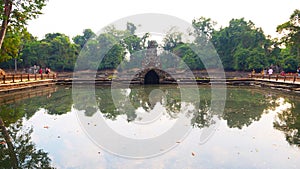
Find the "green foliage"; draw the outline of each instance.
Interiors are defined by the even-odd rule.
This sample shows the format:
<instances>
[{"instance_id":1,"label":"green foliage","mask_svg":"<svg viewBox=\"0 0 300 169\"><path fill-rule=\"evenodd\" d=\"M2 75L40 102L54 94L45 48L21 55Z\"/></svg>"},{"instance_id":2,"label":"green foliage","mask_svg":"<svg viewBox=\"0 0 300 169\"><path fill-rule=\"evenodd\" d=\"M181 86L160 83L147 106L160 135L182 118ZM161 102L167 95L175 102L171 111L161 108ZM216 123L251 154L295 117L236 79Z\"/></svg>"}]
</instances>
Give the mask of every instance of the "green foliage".
<instances>
[{"instance_id":1,"label":"green foliage","mask_svg":"<svg viewBox=\"0 0 300 169\"><path fill-rule=\"evenodd\" d=\"M184 63L185 64L192 70L199 69L203 69L204 67L202 62L200 58L192 49L190 45L191 44L179 44L178 46L173 49L173 53L177 56L181 58ZM180 66L183 67L183 65ZM182 62L181 64L183 64Z\"/></svg>"},{"instance_id":2,"label":"green foliage","mask_svg":"<svg viewBox=\"0 0 300 169\"><path fill-rule=\"evenodd\" d=\"M22 57L24 61L23 67L27 67L35 65L39 65L43 67L49 67L54 70L64 71L68 70L72 70L78 53L78 50L75 44L71 43L69 37L63 34L57 33L51 34L46 34L45 38L40 41L36 40L33 40L26 43L22 52Z\"/></svg>"},{"instance_id":3,"label":"green foliage","mask_svg":"<svg viewBox=\"0 0 300 169\"><path fill-rule=\"evenodd\" d=\"M22 33L20 32L26 31L26 25L29 20L37 18L41 13L42 8L46 5L47 0L5 0L0 2L0 22L2 23L0 28L0 48L1 50L3 44L3 40L6 41L6 45L4 51L8 51L8 48L12 49L13 47L14 51L10 50L3 55L3 51L0 57L0 61L8 60L12 57L16 57L17 49L20 48L20 44L21 43L17 42L9 40L13 37L15 37L12 39L16 39L16 41L20 38L21 35L17 35L17 33ZM5 38L6 33L8 33L11 37Z\"/></svg>"},{"instance_id":4,"label":"green foliage","mask_svg":"<svg viewBox=\"0 0 300 169\"><path fill-rule=\"evenodd\" d=\"M182 41L182 37L183 33L176 30L176 27L172 27L166 34L163 40L163 49L167 51L171 51L181 43L183 43Z\"/></svg>"},{"instance_id":5,"label":"green foliage","mask_svg":"<svg viewBox=\"0 0 300 169\"><path fill-rule=\"evenodd\" d=\"M261 69L271 64L267 62L267 54L264 49L274 50L268 45L268 41L260 28L256 28L253 22L249 21L245 21L243 17L240 19L232 19L230 22L228 27L223 28L218 31L214 31L212 37L212 41L223 63L225 70L239 70L248 71L254 69Z\"/></svg>"},{"instance_id":6,"label":"green foliage","mask_svg":"<svg viewBox=\"0 0 300 169\"><path fill-rule=\"evenodd\" d=\"M300 60L300 10L296 9L290 17L290 20L280 25L279 24L277 28L277 32L278 32L284 36L281 39L281 43L285 44L285 46L290 47L290 51L291 55L293 55L297 57L298 63Z\"/></svg>"},{"instance_id":7,"label":"green foliage","mask_svg":"<svg viewBox=\"0 0 300 169\"><path fill-rule=\"evenodd\" d=\"M161 47L166 51L160 54L163 62L174 67L183 68L183 62L191 69L217 68L220 63L212 59L218 54L225 70L251 71L254 68L257 72L272 65L277 66L283 69L287 72L294 72L300 63L300 43L299 10L295 10L288 21L277 27L277 31L283 34L283 38L279 40L275 39L271 39L265 36L261 28L257 28L252 21L247 21L243 18L237 19L233 19L229 22L229 26L217 30L213 27L217 24L209 18L201 17L192 20L192 29L187 32L195 38L192 41L183 42L183 33L173 27L166 33ZM81 70L92 69L90 70L109 69L114 69L118 67L122 61L130 61L127 66L140 64L145 53L141 51L146 49L149 41L150 33L145 33L142 37L135 34L137 26L132 23L128 22L125 30L118 30L113 25L106 27L101 35L97 35L90 29L85 29L82 35L78 35L72 38L73 42L66 35L59 33L54 33L46 34L44 39L38 40L31 35L22 27L18 28L12 25L8 29L1 53L0 62L0 66L4 68L10 68L14 67L14 63L12 59L16 58L18 62L18 67L24 68L36 65L47 66L57 71L64 71L73 70L74 64L78 56L80 58L77 67ZM175 54L182 63L177 62L172 65L172 59L168 61L166 55ZM44 4L45 0L37 2L37 0L31 3ZM27 19L37 16L38 12L31 15ZM215 47L210 46L210 40ZM19 2L30 2L24 0ZM15 12L13 17L16 19Z\"/></svg>"},{"instance_id":8,"label":"green foliage","mask_svg":"<svg viewBox=\"0 0 300 169\"><path fill-rule=\"evenodd\" d=\"M10 59L15 58L19 55L18 54L21 44L21 37L19 33L20 32L13 32L9 30L10 31L7 31L5 38L4 43L2 44L0 61L6 61Z\"/></svg>"},{"instance_id":9,"label":"green foliage","mask_svg":"<svg viewBox=\"0 0 300 169\"><path fill-rule=\"evenodd\" d=\"M194 27L194 31L193 33L195 37L195 43L202 44L204 44L211 39L212 34L214 30L214 26L216 25L216 22L213 21L209 18L201 17L197 19L193 19L192 23L193 29Z\"/></svg>"},{"instance_id":10,"label":"green foliage","mask_svg":"<svg viewBox=\"0 0 300 169\"><path fill-rule=\"evenodd\" d=\"M31 40L32 36L30 33L28 33L26 29L24 29L21 31L16 29L12 29L10 26L9 29L7 31L2 47L0 51L0 62L9 61L7 60L13 59L15 58L20 60L21 58L20 53L23 48L25 43L30 40Z\"/></svg>"},{"instance_id":11,"label":"green foliage","mask_svg":"<svg viewBox=\"0 0 300 169\"><path fill-rule=\"evenodd\" d=\"M9 0L12 1L13 8L12 9L11 14L9 17L9 21L11 25L11 26L20 28L25 26L29 20L34 19L38 17L38 15L42 14L41 10L42 10L48 0ZM4 17L3 10L1 10L0 13L1 19L0 21L5 18ZM0 4L1 5L1 9L5 8L4 7L4 3L2 0Z\"/></svg>"},{"instance_id":12,"label":"green foliage","mask_svg":"<svg viewBox=\"0 0 300 169\"><path fill-rule=\"evenodd\" d=\"M285 68L283 69L287 71L285 72L296 72L296 68L297 68L299 62L298 61L295 57L291 56L287 56L289 57L285 57L282 63L284 66L283 68Z\"/></svg>"},{"instance_id":13,"label":"green foliage","mask_svg":"<svg viewBox=\"0 0 300 169\"><path fill-rule=\"evenodd\" d=\"M96 34L90 29L86 29L83 31L83 35L78 35L73 38L74 43L78 45L79 45L80 49L84 48L83 47L90 38L92 38L96 37Z\"/></svg>"},{"instance_id":14,"label":"green foliage","mask_svg":"<svg viewBox=\"0 0 300 169\"><path fill-rule=\"evenodd\" d=\"M82 49L79 56L79 60L77 63L77 69L81 70L92 69L90 70L109 69L116 69L121 63L125 59L125 55L130 55L130 57L138 57L139 55L134 54L146 48L145 44L149 35L148 33L144 34L143 37L138 37L137 35L133 34L136 29L135 25L131 23L127 23L127 30L118 30L113 26L109 26L104 29L104 32L86 42L86 45ZM132 58L133 61L136 58Z\"/></svg>"},{"instance_id":15,"label":"green foliage","mask_svg":"<svg viewBox=\"0 0 300 169\"><path fill-rule=\"evenodd\" d=\"M51 165L51 160L47 153L41 149L38 149L31 139L31 135L33 131L34 130L30 127L31 128L25 128L22 124L22 120L18 120L16 123L9 125L11 126L7 129L13 146L12 149L11 149L3 144L0 145L0 166L3 168L29 168L34 169L45 168L49 168L49 169L53 168ZM0 142L4 141L3 136L4 135L0 134ZM18 158L14 159L8 154L12 154L12 153Z\"/></svg>"},{"instance_id":16,"label":"green foliage","mask_svg":"<svg viewBox=\"0 0 300 169\"><path fill-rule=\"evenodd\" d=\"M120 64L124 58L124 49L120 44L116 44L110 49L104 57L100 64L99 69L116 69Z\"/></svg>"}]
</instances>

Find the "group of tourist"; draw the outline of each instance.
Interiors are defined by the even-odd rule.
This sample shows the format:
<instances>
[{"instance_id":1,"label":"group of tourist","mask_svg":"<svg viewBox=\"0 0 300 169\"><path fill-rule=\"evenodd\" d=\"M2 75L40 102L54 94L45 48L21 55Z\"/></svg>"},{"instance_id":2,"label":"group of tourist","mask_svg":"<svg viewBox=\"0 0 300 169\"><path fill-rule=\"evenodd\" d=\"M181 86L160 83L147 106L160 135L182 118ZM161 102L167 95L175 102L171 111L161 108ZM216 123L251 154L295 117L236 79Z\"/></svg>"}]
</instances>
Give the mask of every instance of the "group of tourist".
<instances>
[{"instance_id":1,"label":"group of tourist","mask_svg":"<svg viewBox=\"0 0 300 169\"><path fill-rule=\"evenodd\" d=\"M24 72L27 73L37 74L37 73L39 74L43 74L44 71L46 74L50 74L51 70L49 67L47 67L44 69L40 66L35 65L29 68L24 69Z\"/></svg>"},{"instance_id":2,"label":"group of tourist","mask_svg":"<svg viewBox=\"0 0 300 169\"><path fill-rule=\"evenodd\" d=\"M261 72L262 75L272 75L274 72L273 68L271 67L268 69L263 69ZM281 76L285 76L286 75L284 70L283 69L280 73ZM300 67L298 67L297 70L298 77L300 77ZM253 68L252 73L253 74L255 74L255 70Z\"/></svg>"},{"instance_id":3,"label":"group of tourist","mask_svg":"<svg viewBox=\"0 0 300 169\"><path fill-rule=\"evenodd\" d=\"M45 72L46 74L50 74L51 71L50 68L46 67ZM41 67L39 70L39 74L43 74L43 69Z\"/></svg>"}]
</instances>

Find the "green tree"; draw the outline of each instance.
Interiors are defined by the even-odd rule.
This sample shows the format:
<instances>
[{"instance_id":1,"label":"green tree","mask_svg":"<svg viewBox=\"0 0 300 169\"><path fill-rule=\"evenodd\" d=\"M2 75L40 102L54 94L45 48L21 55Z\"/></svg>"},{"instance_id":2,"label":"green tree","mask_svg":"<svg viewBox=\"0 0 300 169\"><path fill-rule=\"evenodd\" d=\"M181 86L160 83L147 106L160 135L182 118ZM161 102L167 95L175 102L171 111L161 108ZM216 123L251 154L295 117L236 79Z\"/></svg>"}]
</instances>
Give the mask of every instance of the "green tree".
<instances>
[{"instance_id":1,"label":"green tree","mask_svg":"<svg viewBox=\"0 0 300 169\"><path fill-rule=\"evenodd\" d=\"M45 59L45 63L41 63L42 66L48 66L56 70L63 71L69 70L73 70L74 65L78 51L75 45L76 44L71 43L69 37L63 34L58 33L54 33L52 34L46 34L45 38L40 42L46 42L47 46L47 53L43 56L42 57L44 61Z\"/></svg>"},{"instance_id":2,"label":"green tree","mask_svg":"<svg viewBox=\"0 0 300 169\"><path fill-rule=\"evenodd\" d=\"M116 69L120 64L124 58L125 54L125 51L123 47L119 44L115 44L105 55L99 67L99 69Z\"/></svg>"},{"instance_id":3,"label":"green tree","mask_svg":"<svg viewBox=\"0 0 300 169\"><path fill-rule=\"evenodd\" d=\"M173 49L173 53L177 56L180 57L185 64L192 70L199 69L203 69L204 67L204 66L200 58L191 47L191 44L185 43L181 43L183 44L176 45L178 46ZM182 64L181 67L183 66Z\"/></svg>"},{"instance_id":4,"label":"green tree","mask_svg":"<svg viewBox=\"0 0 300 169\"><path fill-rule=\"evenodd\" d=\"M73 38L74 43L80 46L80 49L84 48L83 47L90 38L92 38L96 37L96 34L90 29L84 29L83 34L84 35L78 35Z\"/></svg>"},{"instance_id":5,"label":"green tree","mask_svg":"<svg viewBox=\"0 0 300 169\"><path fill-rule=\"evenodd\" d=\"M25 26L27 23L27 21L36 18L40 14L42 9L46 4L46 0L2 0L4 1L0 1L0 19L1 23L0 36L0 49L2 48L3 40L4 42L5 35L9 26L9 24L12 30L25 28Z\"/></svg>"},{"instance_id":6,"label":"green tree","mask_svg":"<svg viewBox=\"0 0 300 169\"><path fill-rule=\"evenodd\" d=\"M298 64L300 61L300 10L296 9L290 17L290 20L278 26L277 27L277 32L278 32L284 36L281 38L281 42L286 46L290 48L290 54L297 57Z\"/></svg>"},{"instance_id":7,"label":"green tree","mask_svg":"<svg viewBox=\"0 0 300 169\"><path fill-rule=\"evenodd\" d=\"M182 37L183 33L176 30L177 29L176 27L172 27L166 34L163 40L163 49L169 51L171 51L181 43L183 43L182 41Z\"/></svg>"},{"instance_id":8,"label":"green tree","mask_svg":"<svg viewBox=\"0 0 300 169\"><path fill-rule=\"evenodd\" d=\"M216 22L211 20L210 18L200 17L200 18L192 20L192 25L194 29L194 31L193 33L195 37L195 43L200 44L206 44L211 38L212 34L214 30L214 26L216 25Z\"/></svg>"},{"instance_id":9,"label":"green tree","mask_svg":"<svg viewBox=\"0 0 300 169\"><path fill-rule=\"evenodd\" d=\"M253 22L249 21L245 21L243 17L240 19L232 19L230 22L228 27L222 28L218 31L214 31L212 35L212 41L223 63L225 70L243 70L245 71L255 69L260 69L270 64L266 62L267 60L267 48L271 53L274 49L270 47L270 43L267 43L267 40L261 28L256 28Z\"/></svg>"},{"instance_id":10,"label":"green tree","mask_svg":"<svg viewBox=\"0 0 300 169\"><path fill-rule=\"evenodd\" d=\"M78 49L76 45L70 41L69 37L63 34L59 33L50 33L45 35L45 39L38 41L35 37L25 43L22 52L21 50L21 55L24 61L23 64L24 67L28 67L34 65L39 65L43 67L49 67L54 70L60 71L64 71L73 70L74 64L78 54Z\"/></svg>"},{"instance_id":11,"label":"green tree","mask_svg":"<svg viewBox=\"0 0 300 169\"><path fill-rule=\"evenodd\" d=\"M5 40L3 44L0 52L1 52L0 56L1 54L0 62L6 61L12 58L16 58L18 56L19 50L21 46L21 36L22 36L20 32L16 32L10 29L6 32Z\"/></svg>"},{"instance_id":12,"label":"green tree","mask_svg":"<svg viewBox=\"0 0 300 169\"><path fill-rule=\"evenodd\" d=\"M33 65L37 65L39 61L39 56L45 51L41 49L45 49L44 45L42 45L40 41L39 42L36 38L32 38L31 41L27 41L24 45L23 50L21 52L21 56L23 60L22 66L27 68L33 66ZM48 43L45 44L48 46Z\"/></svg>"},{"instance_id":13,"label":"green tree","mask_svg":"<svg viewBox=\"0 0 300 169\"><path fill-rule=\"evenodd\" d=\"M133 23L127 23L127 30L120 30L116 29L113 25L106 27L102 33L86 42L86 44L81 50L77 64L77 68L83 70L89 69L93 70L104 69L114 69L118 67L125 58L125 55L129 55L132 57L139 57L139 55L134 55L134 53L146 48L145 44L150 34L146 33L141 37L134 34L136 27Z\"/></svg>"}]
</instances>

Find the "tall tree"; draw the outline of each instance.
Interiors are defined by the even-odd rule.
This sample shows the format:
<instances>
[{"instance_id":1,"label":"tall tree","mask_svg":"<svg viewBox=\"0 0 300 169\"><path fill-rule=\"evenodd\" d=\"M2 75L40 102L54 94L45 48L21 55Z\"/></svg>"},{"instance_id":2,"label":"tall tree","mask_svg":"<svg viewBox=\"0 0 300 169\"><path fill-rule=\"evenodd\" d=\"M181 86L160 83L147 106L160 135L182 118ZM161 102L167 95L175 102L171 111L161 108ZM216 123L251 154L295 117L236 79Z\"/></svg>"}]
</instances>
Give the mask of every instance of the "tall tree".
<instances>
[{"instance_id":1,"label":"tall tree","mask_svg":"<svg viewBox=\"0 0 300 169\"><path fill-rule=\"evenodd\" d=\"M24 28L27 23L27 21L36 18L40 14L42 9L46 4L46 0L2 0L4 1L0 1L0 19L1 23L0 36L0 48L1 50L2 46L9 24L12 28L12 29L16 28L21 29L19 28Z\"/></svg>"},{"instance_id":2,"label":"tall tree","mask_svg":"<svg viewBox=\"0 0 300 169\"><path fill-rule=\"evenodd\" d=\"M63 34L59 33L54 33L50 34L46 34L45 39L41 40L42 44L41 45L45 44L44 50L42 45L41 48L43 51L47 51L46 53L44 52L44 56L41 56L43 62L40 62L40 65L45 66L49 66L54 69L60 71L73 70L74 65L78 52L76 47L75 44L71 43L69 37Z\"/></svg>"},{"instance_id":3,"label":"tall tree","mask_svg":"<svg viewBox=\"0 0 300 169\"><path fill-rule=\"evenodd\" d=\"M285 44L285 46L290 47L291 51L291 55L295 55L297 58L299 64L300 62L300 10L296 9L290 17L290 20L282 24L277 27L277 32L278 32L283 35L281 42Z\"/></svg>"},{"instance_id":4,"label":"tall tree","mask_svg":"<svg viewBox=\"0 0 300 169\"><path fill-rule=\"evenodd\" d=\"M214 30L214 26L216 25L216 22L211 20L210 18L200 17L201 18L193 19L192 23L193 29L194 27L194 32L193 32L196 39L195 38L195 43L202 44L206 44L207 41L211 39L212 34Z\"/></svg>"},{"instance_id":5,"label":"tall tree","mask_svg":"<svg viewBox=\"0 0 300 169\"><path fill-rule=\"evenodd\" d=\"M245 21L243 17L242 19L232 19L230 22L228 27L222 28L218 31L214 31L212 35L212 41L221 59L226 70L242 70L261 69L266 66L270 64L266 62L266 58L265 47L267 50L270 46L266 43L267 41L265 36L261 28L256 28L253 22L249 21Z\"/></svg>"},{"instance_id":6,"label":"tall tree","mask_svg":"<svg viewBox=\"0 0 300 169\"><path fill-rule=\"evenodd\" d=\"M11 27L9 27L6 34L4 41L0 50L0 62L7 61L11 59L20 60L22 60L20 54L24 46L24 44L32 38L33 38L31 34L25 29L21 30L15 29L11 29Z\"/></svg>"},{"instance_id":7,"label":"tall tree","mask_svg":"<svg viewBox=\"0 0 300 169\"><path fill-rule=\"evenodd\" d=\"M90 38L92 38L96 37L96 34L90 29L84 29L83 34L84 35L78 35L73 38L74 43L79 45L81 50L83 47Z\"/></svg>"},{"instance_id":8,"label":"tall tree","mask_svg":"<svg viewBox=\"0 0 300 169\"><path fill-rule=\"evenodd\" d=\"M176 27L172 27L166 34L163 40L163 49L167 51L171 51L181 43L183 43L182 40L183 33L178 31Z\"/></svg>"}]
</instances>

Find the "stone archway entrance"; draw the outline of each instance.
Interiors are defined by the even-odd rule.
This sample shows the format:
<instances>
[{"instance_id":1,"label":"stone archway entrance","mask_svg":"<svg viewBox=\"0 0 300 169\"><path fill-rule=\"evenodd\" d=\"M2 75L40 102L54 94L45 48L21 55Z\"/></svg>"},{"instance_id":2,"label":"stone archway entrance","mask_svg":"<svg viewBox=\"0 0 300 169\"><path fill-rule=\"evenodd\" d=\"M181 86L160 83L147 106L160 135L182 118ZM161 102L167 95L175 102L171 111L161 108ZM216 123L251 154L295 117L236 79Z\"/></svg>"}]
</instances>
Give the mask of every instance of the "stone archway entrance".
<instances>
[{"instance_id":1,"label":"stone archway entrance","mask_svg":"<svg viewBox=\"0 0 300 169\"><path fill-rule=\"evenodd\" d=\"M147 72L144 78L144 84L159 84L159 75L153 70L149 70L151 71Z\"/></svg>"}]
</instances>

